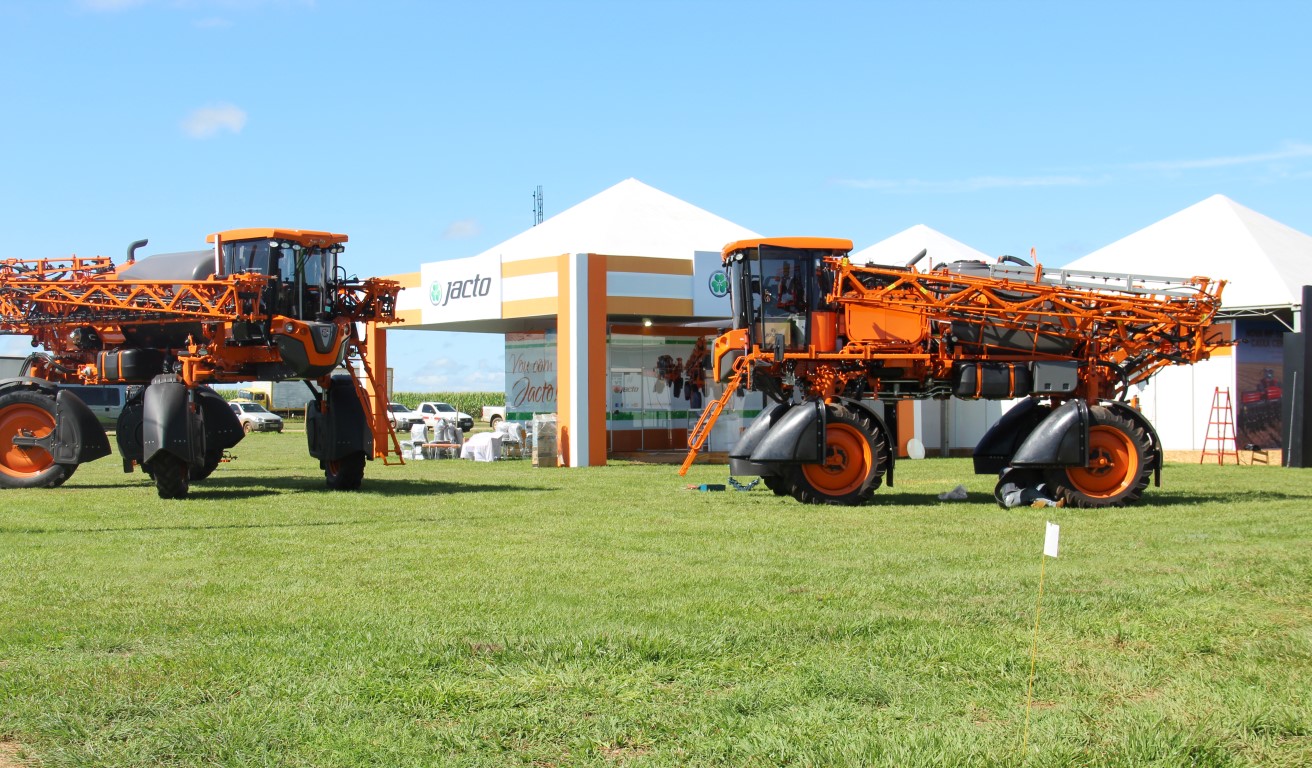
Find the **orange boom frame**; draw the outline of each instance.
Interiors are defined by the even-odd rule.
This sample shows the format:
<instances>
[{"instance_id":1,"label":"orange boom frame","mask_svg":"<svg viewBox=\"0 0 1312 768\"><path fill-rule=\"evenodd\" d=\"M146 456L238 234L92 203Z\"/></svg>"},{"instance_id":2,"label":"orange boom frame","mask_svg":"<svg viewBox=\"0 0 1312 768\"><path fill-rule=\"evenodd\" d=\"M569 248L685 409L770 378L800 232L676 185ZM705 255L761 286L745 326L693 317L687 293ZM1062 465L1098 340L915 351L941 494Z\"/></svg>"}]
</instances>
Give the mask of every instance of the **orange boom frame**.
<instances>
[{"instance_id":1,"label":"orange boom frame","mask_svg":"<svg viewBox=\"0 0 1312 768\"><path fill-rule=\"evenodd\" d=\"M734 474L760 474L772 489L805 502L853 504L865 502L884 479L893 482L895 409L869 408L873 401L949 397L1023 400L986 434L974 451L976 472L999 473L999 502L1004 482L1021 486L1045 483L1067 503L1089 507L1134 503L1161 463L1160 441L1150 423L1125 401L1129 389L1168 365L1196 363L1227 342L1212 326L1224 283L1203 277L1171 278L1046 269L1008 256L996 263L956 262L923 273L915 268L924 251L904 266L852 265L848 259L851 241L819 238L745 240L725 246L723 257L730 280L735 328L716 340L712 355L714 377L728 384L721 398L707 409L690 435L690 451L681 471L686 472L733 393L742 387L764 391L776 404L759 417L729 453Z\"/></svg>"},{"instance_id":2,"label":"orange boom frame","mask_svg":"<svg viewBox=\"0 0 1312 768\"><path fill-rule=\"evenodd\" d=\"M116 265L108 257L0 260L0 333L31 335L33 346L45 350L28 357L23 377L0 381L0 487L52 487L63 483L80 464L109 454L108 436L86 406L62 384L131 385L116 435L126 472L139 465L152 476L162 497L185 497L191 481L204 479L244 434L227 405L207 384L262 379L305 379L315 399L307 409L307 435L311 455L319 459L330 488L357 489L367 460L399 454L399 446L383 412L384 371L368 364L368 349L357 328L394 322L399 284L390 280L348 278L337 262L348 236L334 233L268 228L224 231L207 237L212 249L134 258L144 240L131 245L126 262Z\"/></svg>"}]
</instances>

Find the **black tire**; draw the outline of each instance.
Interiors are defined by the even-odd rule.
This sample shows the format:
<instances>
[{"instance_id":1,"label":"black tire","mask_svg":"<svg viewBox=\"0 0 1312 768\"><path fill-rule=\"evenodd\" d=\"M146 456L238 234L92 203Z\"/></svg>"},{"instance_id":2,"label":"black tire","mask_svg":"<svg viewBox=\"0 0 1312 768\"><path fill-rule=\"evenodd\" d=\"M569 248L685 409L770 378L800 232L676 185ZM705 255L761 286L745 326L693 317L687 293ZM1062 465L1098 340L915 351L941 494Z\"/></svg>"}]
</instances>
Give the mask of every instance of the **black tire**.
<instances>
[{"instance_id":1,"label":"black tire","mask_svg":"<svg viewBox=\"0 0 1312 768\"><path fill-rule=\"evenodd\" d=\"M151 462L150 473L155 482L159 499L183 499L187 497L189 490L190 469L186 462L170 453L160 452Z\"/></svg>"},{"instance_id":2,"label":"black tire","mask_svg":"<svg viewBox=\"0 0 1312 768\"><path fill-rule=\"evenodd\" d=\"M195 482L202 481L210 476L221 462L223 454L222 450L216 451L207 451L205 457L205 464L201 467L192 467L190 471L190 481Z\"/></svg>"},{"instance_id":3,"label":"black tire","mask_svg":"<svg viewBox=\"0 0 1312 768\"><path fill-rule=\"evenodd\" d=\"M1057 499L1067 505L1082 508L1116 507L1137 503L1148 484L1154 463L1149 439L1143 429L1106 407L1090 406L1089 466L1047 469L1044 478Z\"/></svg>"},{"instance_id":4,"label":"black tire","mask_svg":"<svg viewBox=\"0 0 1312 768\"><path fill-rule=\"evenodd\" d=\"M13 438L20 436L41 438L50 433L55 427L55 397L31 390L15 390L0 397L0 488L53 488L63 484L76 471L76 465L56 464L49 452L39 447L21 448L13 445Z\"/></svg>"},{"instance_id":5,"label":"black tire","mask_svg":"<svg viewBox=\"0 0 1312 768\"><path fill-rule=\"evenodd\" d=\"M328 488L335 490L350 491L359 489L362 483L366 458L364 452L356 452L340 459L324 462L325 477Z\"/></svg>"},{"instance_id":6,"label":"black tire","mask_svg":"<svg viewBox=\"0 0 1312 768\"><path fill-rule=\"evenodd\" d=\"M244 433L248 435L253 432L253 428L251 422L244 422L242 426Z\"/></svg>"},{"instance_id":7,"label":"black tire","mask_svg":"<svg viewBox=\"0 0 1312 768\"><path fill-rule=\"evenodd\" d=\"M500 415L493 415L489 420L489 424L492 429L495 430L500 422L505 419Z\"/></svg>"},{"instance_id":8,"label":"black tire","mask_svg":"<svg viewBox=\"0 0 1312 768\"><path fill-rule=\"evenodd\" d=\"M890 460L888 437L869 414L860 408L851 409L838 405L828 405L826 415L825 454L821 462L792 465L783 476L790 483L792 496L803 503L854 506L866 503L882 483L882 477Z\"/></svg>"},{"instance_id":9,"label":"black tire","mask_svg":"<svg viewBox=\"0 0 1312 768\"><path fill-rule=\"evenodd\" d=\"M763 475L762 480L766 487L770 490L777 496L787 496L792 495L792 488L787 478L781 475L771 474L773 475Z\"/></svg>"}]
</instances>

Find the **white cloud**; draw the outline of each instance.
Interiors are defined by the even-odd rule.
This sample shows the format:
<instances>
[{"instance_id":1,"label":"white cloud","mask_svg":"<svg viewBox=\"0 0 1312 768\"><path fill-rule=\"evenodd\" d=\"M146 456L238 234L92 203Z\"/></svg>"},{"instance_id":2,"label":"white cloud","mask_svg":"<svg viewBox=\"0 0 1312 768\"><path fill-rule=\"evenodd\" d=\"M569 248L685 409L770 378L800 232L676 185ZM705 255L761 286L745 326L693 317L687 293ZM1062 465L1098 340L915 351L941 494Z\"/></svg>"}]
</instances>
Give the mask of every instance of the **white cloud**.
<instances>
[{"instance_id":1,"label":"white cloud","mask_svg":"<svg viewBox=\"0 0 1312 768\"><path fill-rule=\"evenodd\" d=\"M1174 171L1195 170L1275 162L1312 157L1312 145L1299 143L1287 143L1280 149L1270 152L1245 155L1223 156L1208 158L1152 162L1137 164L1130 167L1137 169Z\"/></svg>"},{"instance_id":2,"label":"white cloud","mask_svg":"<svg viewBox=\"0 0 1312 768\"><path fill-rule=\"evenodd\" d=\"M149 0L78 0L77 6L83 9L95 12L118 12L145 5Z\"/></svg>"},{"instance_id":3,"label":"white cloud","mask_svg":"<svg viewBox=\"0 0 1312 768\"><path fill-rule=\"evenodd\" d=\"M1024 177L985 176L953 180L930 181L918 179L837 179L835 184L852 188L896 192L920 191L931 192L970 192L991 189L1088 185L1094 181L1080 176L1032 176Z\"/></svg>"},{"instance_id":4,"label":"white cloud","mask_svg":"<svg viewBox=\"0 0 1312 768\"><path fill-rule=\"evenodd\" d=\"M247 113L233 104L219 103L200 108L192 112L182 122L182 129L190 138L203 139L212 138L222 132L240 133L247 121Z\"/></svg>"},{"instance_id":5,"label":"white cloud","mask_svg":"<svg viewBox=\"0 0 1312 768\"><path fill-rule=\"evenodd\" d=\"M393 362L396 391L438 392L501 391L505 382L505 374L500 360L493 362L485 358L473 358L480 343L486 346L486 342L463 340L453 342L471 355L463 360L445 356L424 361L412 369L403 362ZM424 333L426 345L442 344L448 346L455 340L447 334ZM414 355L423 355L422 346Z\"/></svg>"},{"instance_id":6,"label":"white cloud","mask_svg":"<svg viewBox=\"0 0 1312 768\"><path fill-rule=\"evenodd\" d=\"M1293 166L1296 161L1312 158L1312 143L1288 142L1279 148L1268 152L1166 161L1158 161L1073 169L1078 172L1072 175L986 176L942 180L906 179L836 179L831 183L848 188L895 193L964 193L997 189L1083 186L1111 182L1119 178L1147 172L1161 172L1176 173L1255 165L1265 165L1280 178L1306 178L1307 174Z\"/></svg>"},{"instance_id":7,"label":"white cloud","mask_svg":"<svg viewBox=\"0 0 1312 768\"><path fill-rule=\"evenodd\" d=\"M466 239L480 235L481 229L476 219L464 219L453 222L447 227L442 236L443 239Z\"/></svg>"},{"instance_id":8,"label":"white cloud","mask_svg":"<svg viewBox=\"0 0 1312 768\"><path fill-rule=\"evenodd\" d=\"M149 5L169 8L180 11L201 11L212 8L222 11L240 11L257 9L261 7L298 7L312 9L316 8L316 0L75 0L76 6L86 11L106 13L120 12Z\"/></svg>"}]
</instances>

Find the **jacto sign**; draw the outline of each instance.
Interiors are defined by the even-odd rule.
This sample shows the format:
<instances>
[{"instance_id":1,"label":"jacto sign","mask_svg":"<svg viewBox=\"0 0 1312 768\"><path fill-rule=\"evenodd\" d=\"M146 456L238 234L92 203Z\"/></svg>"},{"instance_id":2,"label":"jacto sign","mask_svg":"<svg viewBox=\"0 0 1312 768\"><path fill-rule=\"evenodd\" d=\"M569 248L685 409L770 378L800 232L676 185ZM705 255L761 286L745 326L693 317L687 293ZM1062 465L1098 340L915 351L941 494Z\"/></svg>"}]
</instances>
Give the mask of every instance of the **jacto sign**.
<instances>
[{"instance_id":1,"label":"jacto sign","mask_svg":"<svg viewBox=\"0 0 1312 768\"><path fill-rule=\"evenodd\" d=\"M501 268L499 256L486 256L421 264L420 285L427 299L422 304L422 322L432 323L501 318Z\"/></svg>"},{"instance_id":2,"label":"jacto sign","mask_svg":"<svg viewBox=\"0 0 1312 768\"><path fill-rule=\"evenodd\" d=\"M463 280L446 281L445 287L440 279L433 281L429 289L429 300L433 306L444 307L453 300L484 297L488 296L491 290L491 278L475 274L474 277Z\"/></svg>"}]
</instances>

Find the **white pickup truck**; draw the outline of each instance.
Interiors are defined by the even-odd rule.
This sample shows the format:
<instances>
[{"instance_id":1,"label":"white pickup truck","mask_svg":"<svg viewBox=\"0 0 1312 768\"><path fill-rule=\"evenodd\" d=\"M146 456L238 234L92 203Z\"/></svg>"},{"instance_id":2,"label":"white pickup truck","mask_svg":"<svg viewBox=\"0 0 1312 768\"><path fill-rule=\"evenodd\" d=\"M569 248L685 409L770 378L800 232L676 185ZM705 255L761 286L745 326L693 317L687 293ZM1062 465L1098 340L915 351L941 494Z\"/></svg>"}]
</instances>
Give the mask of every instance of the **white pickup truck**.
<instances>
[{"instance_id":1,"label":"white pickup truck","mask_svg":"<svg viewBox=\"0 0 1312 768\"><path fill-rule=\"evenodd\" d=\"M498 423L505 419L506 409L504 406L482 406L482 419L491 427L495 429Z\"/></svg>"},{"instance_id":2,"label":"white pickup truck","mask_svg":"<svg viewBox=\"0 0 1312 768\"><path fill-rule=\"evenodd\" d=\"M446 421L455 423L457 427L463 431L473 430L473 418L469 415L459 411L448 403L435 402L422 402L417 409L422 416L426 425L433 427L437 426L439 421Z\"/></svg>"}]
</instances>

